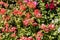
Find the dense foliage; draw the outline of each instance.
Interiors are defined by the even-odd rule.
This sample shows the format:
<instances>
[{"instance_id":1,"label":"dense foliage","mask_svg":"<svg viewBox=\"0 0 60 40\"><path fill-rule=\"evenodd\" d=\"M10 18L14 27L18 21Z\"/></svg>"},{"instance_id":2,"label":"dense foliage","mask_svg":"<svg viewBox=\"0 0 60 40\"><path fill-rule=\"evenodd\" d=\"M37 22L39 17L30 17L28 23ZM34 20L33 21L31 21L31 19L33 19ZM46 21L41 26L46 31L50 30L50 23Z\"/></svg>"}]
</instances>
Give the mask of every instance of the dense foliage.
<instances>
[{"instance_id":1,"label":"dense foliage","mask_svg":"<svg viewBox=\"0 0 60 40\"><path fill-rule=\"evenodd\" d=\"M0 40L60 40L60 0L0 0Z\"/></svg>"}]
</instances>

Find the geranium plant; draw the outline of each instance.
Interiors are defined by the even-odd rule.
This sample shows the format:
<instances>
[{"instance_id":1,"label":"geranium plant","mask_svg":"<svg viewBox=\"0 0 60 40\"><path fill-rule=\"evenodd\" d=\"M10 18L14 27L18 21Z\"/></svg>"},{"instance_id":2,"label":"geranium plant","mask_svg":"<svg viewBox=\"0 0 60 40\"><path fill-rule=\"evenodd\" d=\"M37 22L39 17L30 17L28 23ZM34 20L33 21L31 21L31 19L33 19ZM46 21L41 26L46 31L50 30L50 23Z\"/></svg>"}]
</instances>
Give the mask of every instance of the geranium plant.
<instances>
[{"instance_id":1,"label":"geranium plant","mask_svg":"<svg viewBox=\"0 0 60 40\"><path fill-rule=\"evenodd\" d=\"M0 40L60 40L60 0L0 0Z\"/></svg>"}]
</instances>

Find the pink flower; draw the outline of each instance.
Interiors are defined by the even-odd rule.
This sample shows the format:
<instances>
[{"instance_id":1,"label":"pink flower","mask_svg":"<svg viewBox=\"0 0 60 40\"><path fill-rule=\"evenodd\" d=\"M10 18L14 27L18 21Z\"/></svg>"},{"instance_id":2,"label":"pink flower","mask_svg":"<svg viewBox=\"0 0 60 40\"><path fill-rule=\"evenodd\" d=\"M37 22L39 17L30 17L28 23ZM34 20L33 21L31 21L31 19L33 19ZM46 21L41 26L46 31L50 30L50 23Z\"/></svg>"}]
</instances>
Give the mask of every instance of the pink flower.
<instances>
[{"instance_id":1,"label":"pink flower","mask_svg":"<svg viewBox=\"0 0 60 40\"><path fill-rule=\"evenodd\" d=\"M43 33L39 31L38 33L37 31L37 37L41 37L39 38L43 37Z\"/></svg>"},{"instance_id":2,"label":"pink flower","mask_svg":"<svg viewBox=\"0 0 60 40\"><path fill-rule=\"evenodd\" d=\"M12 27L10 30L10 32L15 32L17 28L16 27Z\"/></svg>"},{"instance_id":3,"label":"pink flower","mask_svg":"<svg viewBox=\"0 0 60 40\"><path fill-rule=\"evenodd\" d=\"M44 25L43 23L41 26L41 29L45 29L46 27L45 23Z\"/></svg>"},{"instance_id":4,"label":"pink flower","mask_svg":"<svg viewBox=\"0 0 60 40\"><path fill-rule=\"evenodd\" d=\"M21 36L21 40L28 40L28 38L23 36L22 38Z\"/></svg>"},{"instance_id":5,"label":"pink flower","mask_svg":"<svg viewBox=\"0 0 60 40\"><path fill-rule=\"evenodd\" d=\"M54 30L55 29L55 25L53 24L49 24L48 28L51 30Z\"/></svg>"},{"instance_id":6,"label":"pink flower","mask_svg":"<svg viewBox=\"0 0 60 40\"><path fill-rule=\"evenodd\" d=\"M27 19L28 20L24 20L23 23L26 27L27 26L29 25L29 20Z\"/></svg>"},{"instance_id":7,"label":"pink flower","mask_svg":"<svg viewBox=\"0 0 60 40\"><path fill-rule=\"evenodd\" d=\"M43 33L39 31L40 32L37 32L36 40L41 40L41 37L43 37Z\"/></svg>"},{"instance_id":8,"label":"pink flower","mask_svg":"<svg viewBox=\"0 0 60 40\"><path fill-rule=\"evenodd\" d=\"M5 30L4 26L2 29L2 32L6 31Z\"/></svg>"},{"instance_id":9,"label":"pink flower","mask_svg":"<svg viewBox=\"0 0 60 40\"><path fill-rule=\"evenodd\" d=\"M39 25L35 22L31 24L34 26L36 26Z\"/></svg>"},{"instance_id":10,"label":"pink flower","mask_svg":"<svg viewBox=\"0 0 60 40\"><path fill-rule=\"evenodd\" d=\"M40 13L36 15L36 18L42 18L42 13L41 15Z\"/></svg>"},{"instance_id":11,"label":"pink flower","mask_svg":"<svg viewBox=\"0 0 60 40\"><path fill-rule=\"evenodd\" d=\"M18 10L18 13L17 14L21 16L22 16L22 12Z\"/></svg>"},{"instance_id":12,"label":"pink flower","mask_svg":"<svg viewBox=\"0 0 60 40\"><path fill-rule=\"evenodd\" d=\"M20 5L20 10L25 10L26 8L24 5Z\"/></svg>"},{"instance_id":13,"label":"pink flower","mask_svg":"<svg viewBox=\"0 0 60 40\"><path fill-rule=\"evenodd\" d=\"M41 38L40 37L36 37L36 40L41 40Z\"/></svg>"},{"instance_id":14,"label":"pink flower","mask_svg":"<svg viewBox=\"0 0 60 40\"><path fill-rule=\"evenodd\" d=\"M35 9L34 12L35 17L38 18L42 18L42 15L38 9Z\"/></svg>"},{"instance_id":15,"label":"pink flower","mask_svg":"<svg viewBox=\"0 0 60 40\"><path fill-rule=\"evenodd\" d=\"M20 1L16 2L20 5L22 5L22 2Z\"/></svg>"},{"instance_id":16,"label":"pink flower","mask_svg":"<svg viewBox=\"0 0 60 40\"><path fill-rule=\"evenodd\" d=\"M40 13L41 12L37 9L34 10L34 15L36 15Z\"/></svg>"},{"instance_id":17,"label":"pink flower","mask_svg":"<svg viewBox=\"0 0 60 40\"><path fill-rule=\"evenodd\" d=\"M35 1L33 2L36 7L37 3L37 2Z\"/></svg>"},{"instance_id":18,"label":"pink flower","mask_svg":"<svg viewBox=\"0 0 60 40\"><path fill-rule=\"evenodd\" d=\"M28 20L31 16L32 15L28 12L27 14L26 12L26 18L28 18Z\"/></svg>"},{"instance_id":19,"label":"pink flower","mask_svg":"<svg viewBox=\"0 0 60 40\"><path fill-rule=\"evenodd\" d=\"M27 36L24 40L28 40Z\"/></svg>"},{"instance_id":20,"label":"pink flower","mask_svg":"<svg viewBox=\"0 0 60 40\"><path fill-rule=\"evenodd\" d=\"M10 37L16 37L16 34L14 33L10 35L12 36Z\"/></svg>"},{"instance_id":21,"label":"pink flower","mask_svg":"<svg viewBox=\"0 0 60 40\"><path fill-rule=\"evenodd\" d=\"M41 30L42 29L46 32L48 33L50 31L48 27L47 28L45 24L42 24L41 26Z\"/></svg>"},{"instance_id":22,"label":"pink flower","mask_svg":"<svg viewBox=\"0 0 60 40\"><path fill-rule=\"evenodd\" d=\"M10 24L6 23L4 24L6 29L10 26L8 25Z\"/></svg>"},{"instance_id":23,"label":"pink flower","mask_svg":"<svg viewBox=\"0 0 60 40\"><path fill-rule=\"evenodd\" d=\"M3 7L1 10L0 8L0 13L3 14L5 14L6 11Z\"/></svg>"},{"instance_id":24,"label":"pink flower","mask_svg":"<svg viewBox=\"0 0 60 40\"><path fill-rule=\"evenodd\" d=\"M32 37L28 37L28 40L33 40L33 38Z\"/></svg>"},{"instance_id":25,"label":"pink flower","mask_svg":"<svg viewBox=\"0 0 60 40\"><path fill-rule=\"evenodd\" d=\"M43 30L48 33L50 31L49 28L48 29L47 27Z\"/></svg>"},{"instance_id":26,"label":"pink flower","mask_svg":"<svg viewBox=\"0 0 60 40\"><path fill-rule=\"evenodd\" d=\"M9 28L7 28L6 27L5 32L9 32Z\"/></svg>"},{"instance_id":27,"label":"pink flower","mask_svg":"<svg viewBox=\"0 0 60 40\"><path fill-rule=\"evenodd\" d=\"M27 6L30 8L36 8L36 4L35 3L30 1L31 2L27 2Z\"/></svg>"},{"instance_id":28,"label":"pink flower","mask_svg":"<svg viewBox=\"0 0 60 40\"><path fill-rule=\"evenodd\" d=\"M20 13L20 11L15 9L13 12L14 15L20 15L21 17L22 13L21 11Z\"/></svg>"},{"instance_id":29,"label":"pink flower","mask_svg":"<svg viewBox=\"0 0 60 40\"><path fill-rule=\"evenodd\" d=\"M8 4L6 3L3 4L5 5L3 6L8 7Z\"/></svg>"},{"instance_id":30,"label":"pink flower","mask_svg":"<svg viewBox=\"0 0 60 40\"><path fill-rule=\"evenodd\" d=\"M2 19L7 21L8 20L10 19L10 16L6 15L8 16L3 16Z\"/></svg>"},{"instance_id":31,"label":"pink flower","mask_svg":"<svg viewBox=\"0 0 60 40\"><path fill-rule=\"evenodd\" d=\"M1 0L0 5L3 5L5 3L2 1Z\"/></svg>"},{"instance_id":32,"label":"pink flower","mask_svg":"<svg viewBox=\"0 0 60 40\"><path fill-rule=\"evenodd\" d=\"M17 15L18 11L18 10L15 9L13 12L14 15Z\"/></svg>"}]
</instances>

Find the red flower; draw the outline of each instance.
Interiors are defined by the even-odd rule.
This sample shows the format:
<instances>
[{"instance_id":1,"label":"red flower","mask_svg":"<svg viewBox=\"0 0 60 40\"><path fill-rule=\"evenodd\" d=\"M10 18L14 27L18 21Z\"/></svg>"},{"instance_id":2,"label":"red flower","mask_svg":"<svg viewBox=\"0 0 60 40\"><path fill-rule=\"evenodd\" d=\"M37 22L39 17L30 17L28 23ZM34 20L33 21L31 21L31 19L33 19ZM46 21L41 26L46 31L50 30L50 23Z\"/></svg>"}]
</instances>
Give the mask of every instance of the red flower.
<instances>
[{"instance_id":1,"label":"red flower","mask_svg":"<svg viewBox=\"0 0 60 40\"><path fill-rule=\"evenodd\" d=\"M5 32L9 32L9 28L7 28L6 27Z\"/></svg>"},{"instance_id":2,"label":"red flower","mask_svg":"<svg viewBox=\"0 0 60 40\"><path fill-rule=\"evenodd\" d=\"M0 5L3 5L5 3L2 1L1 0Z\"/></svg>"},{"instance_id":3,"label":"red flower","mask_svg":"<svg viewBox=\"0 0 60 40\"><path fill-rule=\"evenodd\" d=\"M35 22L31 24L34 26L36 26L39 25Z\"/></svg>"},{"instance_id":4,"label":"red flower","mask_svg":"<svg viewBox=\"0 0 60 40\"><path fill-rule=\"evenodd\" d=\"M41 26L41 29L45 29L46 27L45 23L44 25L43 23Z\"/></svg>"},{"instance_id":5,"label":"red flower","mask_svg":"<svg viewBox=\"0 0 60 40\"><path fill-rule=\"evenodd\" d=\"M34 15L38 18L42 18L42 15L38 9L35 9L34 11Z\"/></svg>"},{"instance_id":6,"label":"red flower","mask_svg":"<svg viewBox=\"0 0 60 40\"><path fill-rule=\"evenodd\" d=\"M10 32L15 32L17 28L16 27L12 27L10 30Z\"/></svg>"},{"instance_id":7,"label":"red flower","mask_svg":"<svg viewBox=\"0 0 60 40\"><path fill-rule=\"evenodd\" d=\"M43 30L48 33L50 31L49 28L48 29L47 27Z\"/></svg>"},{"instance_id":8,"label":"red flower","mask_svg":"<svg viewBox=\"0 0 60 40\"><path fill-rule=\"evenodd\" d=\"M35 9L34 12L35 15L39 14L41 12L37 9Z\"/></svg>"},{"instance_id":9,"label":"red flower","mask_svg":"<svg viewBox=\"0 0 60 40\"><path fill-rule=\"evenodd\" d=\"M22 15L22 11L21 13L20 11L15 9L13 12L14 15Z\"/></svg>"},{"instance_id":10,"label":"red flower","mask_svg":"<svg viewBox=\"0 0 60 40\"><path fill-rule=\"evenodd\" d=\"M47 10L49 7L49 5L47 4L45 6Z\"/></svg>"},{"instance_id":11,"label":"red flower","mask_svg":"<svg viewBox=\"0 0 60 40\"><path fill-rule=\"evenodd\" d=\"M3 6L8 7L8 4L6 3L3 4L5 5Z\"/></svg>"},{"instance_id":12,"label":"red flower","mask_svg":"<svg viewBox=\"0 0 60 40\"><path fill-rule=\"evenodd\" d=\"M9 20L10 18L10 16L6 16L6 20Z\"/></svg>"},{"instance_id":13,"label":"red flower","mask_svg":"<svg viewBox=\"0 0 60 40\"><path fill-rule=\"evenodd\" d=\"M19 9L17 14L21 16L22 16L22 12L20 12Z\"/></svg>"},{"instance_id":14,"label":"red flower","mask_svg":"<svg viewBox=\"0 0 60 40\"><path fill-rule=\"evenodd\" d=\"M4 24L6 29L7 28L9 27L9 24L7 23Z\"/></svg>"},{"instance_id":15,"label":"red flower","mask_svg":"<svg viewBox=\"0 0 60 40\"><path fill-rule=\"evenodd\" d=\"M16 2L20 5L22 5L22 2L20 1Z\"/></svg>"},{"instance_id":16,"label":"red flower","mask_svg":"<svg viewBox=\"0 0 60 40\"><path fill-rule=\"evenodd\" d=\"M28 38L26 37L22 40L28 40Z\"/></svg>"},{"instance_id":17,"label":"red flower","mask_svg":"<svg viewBox=\"0 0 60 40\"><path fill-rule=\"evenodd\" d=\"M27 6L30 8L36 8L36 4L35 6L34 2L30 2L32 1L28 2L27 1Z\"/></svg>"},{"instance_id":18,"label":"red flower","mask_svg":"<svg viewBox=\"0 0 60 40\"><path fill-rule=\"evenodd\" d=\"M25 10L26 8L24 5L20 5L20 10Z\"/></svg>"},{"instance_id":19,"label":"red flower","mask_svg":"<svg viewBox=\"0 0 60 40\"><path fill-rule=\"evenodd\" d=\"M56 9L55 8L54 3L50 3L50 8L49 6L50 10Z\"/></svg>"},{"instance_id":20,"label":"red flower","mask_svg":"<svg viewBox=\"0 0 60 40\"><path fill-rule=\"evenodd\" d=\"M18 11L18 10L15 9L13 12L14 15L17 15Z\"/></svg>"},{"instance_id":21,"label":"red flower","mask_svg":"<svg viewBox=\"0 0 60 40\"><path fill-rule=\"evenodd\" d=\"M3 14L7 11L3 8L1 9L0 10L0 14Z\"/></svg>"},{"instance_id":22,"label":"red flower","mask_svg":"<svg viewBox=\"0 0 60 40\"><path fill-rule=\"evenodd\" d=\"M9 20L10 18L10 16L3 16L3 18L2 16L3 20Z\"/></svg>"},{"instance_id":23,"label":"red flower","mask_svg":"<svg viewBox=\"0 0 60 40\"><path fill-rule=\"evenodd\" d=\"M48 33L50 31L48 27L47 28L45 24L42 24L41 26L41 30L42 29L46 32Z\"/></svg>"},{"instance_id":24,"label":"red flower","mask_svg":"<svg viewBox=\"0 0 60 40\"><path fill-rule=\"evenodd\" d=\"M43 33L39 31L40 32L37 32L36 40L41 40L41 37L43 37Z\"/></svg>"},{"instance_id":25,"label":"red flower","mask_svg":"<svg viewBox=\"0 0 60 40\"><path fill-rule=\"evenodd\" d=\"M28 40L35 40L31 37L28 37Z\"/></svg>"},{"instance_id":26,"label":"red flower","mask_svg":"<svg viewBox=\"0 0 60 40\"><path fill-rule=\"evenodd\" d=\"M12 36L10 37L16 37L16 34L14 33L10 35Z\"/></svg>"},{"instance_id":27,"label":"red flower","mask_svg":"<svg viewBox=\"0 0 60 40\"><path fill-rule=\"evenodd\" d=\"M42 14L38 14L37 13L36 18L42 18Z\"/></svg>"},{"instance_id":28,"label":"red flower","mask_svg":"<svg viewBox=\"0 0 60 40\"><path fill-rule=\"evenodd\" d=\"M2 29L2 32L6 31L5 30L4 26Z\"/></svg>"},{"instance_id":29,"label":"red flower","mask_svg":"<svg viewBox=\"0 0 60 40\"><path fill-rule=\"evenodd\" d=\"M37 31L37 37L41 37L39 38L43 37L43 33L39 31L38 33Z\"/></svg>"},{"instance_id":30,"label":"red flower","mask_svg":"<svg viewBox=\"0 0 60 40\"><path fill-rule=\"evenodd\" d=\"M27 13L26 14L26 18L28 18L28 20L31 16L29 12Z\"/></svg>"},{"instance_id":31,"label":"red flower","mask_svg":"<svg viewBox=\"0 0 60 40\"><path fill-rule=\"evenodd\" d=\"M54 30L55 29L55 25L53 24L51 24L47 27L51 30Z\"/></svg>"},{"instance_id":32,"label":"red flower","mask_svg":"<svg viewBox=\"0 0 60 40\"><path fill-rule=\"evenodd\" d=\"M26 27L27 26L29 25L29 20L27 19L28 20L24 20L23 23Z\"/></svg>"},{"instance_id":33,"label":"red flower","mask_svg":"<svg viewBox=\"0 0 60 40\"><path fill-rule=\"evenodd\" d=\"M26 37L21 37L21 40L28 40L28 38Z\"/></svg>"},{"instance_id":34,"label":"red flower","mask_svg":"<svg viewBox=\"0 0 60 40\"><path fill-rule=\"evenodd\" d=\"M41 40L41 38L40 37L36 37L36 40Z\"/></svg>"}]
</instances>

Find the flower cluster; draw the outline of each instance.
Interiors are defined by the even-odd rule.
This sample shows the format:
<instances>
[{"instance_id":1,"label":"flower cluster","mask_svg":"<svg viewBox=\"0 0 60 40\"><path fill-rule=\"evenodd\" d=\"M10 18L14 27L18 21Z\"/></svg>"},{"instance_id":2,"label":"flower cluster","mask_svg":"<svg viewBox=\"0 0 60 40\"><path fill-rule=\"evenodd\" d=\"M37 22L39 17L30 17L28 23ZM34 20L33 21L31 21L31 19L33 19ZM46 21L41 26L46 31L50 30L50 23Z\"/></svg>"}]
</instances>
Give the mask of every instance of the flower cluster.
<instances>
[{"instance_id":1,"label":"flower cluster","mask_svg":"<svg viewBox=\"0 0 60 40\"><path fill-rule=\"evenodd\" d=\"M60 32L58 32L60 27L59 28L60 24L60 4L59 0L1 0L0 3L0 40L58 40L59 39L60 40L59 37L60 39ZM57 18L58 20L59 21L56 20Z\"/></svg>"},{"instance_id":2,"label":"flower cluster","mask_svg":"<svg viewBox=\"0 0 60 40\"><path fill-rule=\"evenodd\" d=\"M55 28L54 24L49 24L47 28L46 25L42 24L41 26L41 30L42 28L45 32L49 32L50 30L54 30Z\"/></svg>"}]
</instances>

